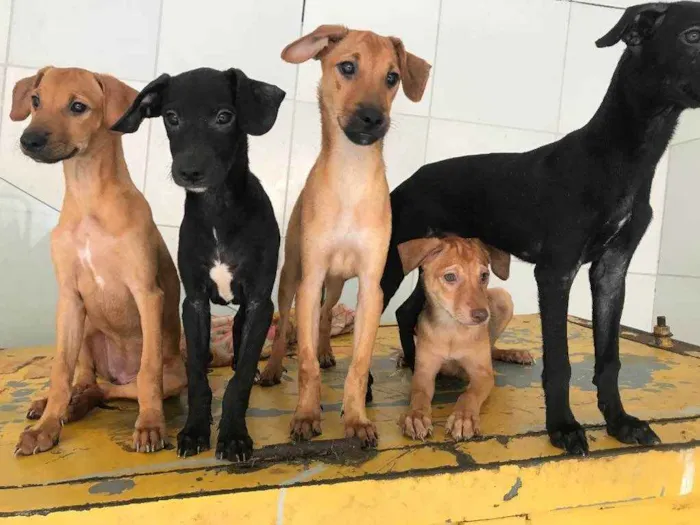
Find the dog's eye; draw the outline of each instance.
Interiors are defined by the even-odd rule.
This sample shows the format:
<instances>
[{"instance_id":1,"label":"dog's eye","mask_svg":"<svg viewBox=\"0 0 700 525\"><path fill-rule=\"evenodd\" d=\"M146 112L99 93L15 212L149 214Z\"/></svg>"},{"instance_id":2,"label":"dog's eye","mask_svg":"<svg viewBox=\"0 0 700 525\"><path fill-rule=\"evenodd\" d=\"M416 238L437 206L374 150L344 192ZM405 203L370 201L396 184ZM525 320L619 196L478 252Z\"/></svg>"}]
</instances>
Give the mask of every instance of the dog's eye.
<instances>
[{"instance_id":1,"label":"dog's eye","mask_svg":"<svg viewBox=\"0 0 700 525\"><path fill-rule=\"evenodd\" d=\"M176 126L179 125L179 118L177 114L173 111L169 111L165 114L165 118L168 124L172 126Z\"/></svg>"},{"instance_id":2,"label":"dog's eye","mask_svg":"<svg viewBox=\"0 0 700 525\"><path fill-rule=\"evenodd\" d=\"M349 77L355 74L356 70L356 67L354 63L349 61L344 61L337 66L340 71L344 76Z\"/></svg>"},{"instance_id":3,"label":"dog's eye","mask_svg":"<svg viewBox=\"0 0 700 525\"><path fill-rule=\"evenodd\" d=\"M687 43L694 44L700 43L700 30L696 29L692 29L686 32L685 31L684 37Z\"/></svg>"},{"instance_id":4,"label":"dog's eye","mask_svg":"<svg viewBox=\"0 0 700 525\"><path fill-rule=\"evenodd\" d=\"M400 78L398 73L394 72L390 72L387 76L386 80L388 87L392 87L396 86L399 81Z\"/></svg>"},{"instance_id":5,"label":"dog's eye","mask_svg":"<svg viewBox=\"0 0 700 525\"><path fill-rule=\"evenodd\" d=\"M220 125L224 125L229 123L231 122L233 118L233 114L229 111L225 110L221 110L217 115L216 119L216 123Z\"/></svg>"},{"instance_id":6,"label":"dog's eye","mask_svg":"<svg viewBox=\"0 0 700 525\"><path fill-rule=\"evenodd\" d=\"M445 281L450 282L454 282L458 279L457 278L456 274L452 272L449 272L444 275L444 277Z\"/></svg>"},{"instance_id":7,"label":"dog's eye","mask_svg":"<svg viewBox=\"0 0 700 525\"><path fill-rule=\"evenodd\" d=\"M484 271L486 272L482 272L480 276L480 281L483 285L484 284L488 283L490 274L489 273L488 271Z\"/></svg>"},{"instance_id":8,"label":"dog's eye","mask_svg":"<svg viewBox=\"0 0 700 525\"><path fill-rule=\"evenodd\" d=\"M70 111L75 114L80 114L84 113L87 109L87 107L85 104L75 101L77 102L73 102L70 106Z\"/></svg>"},{"instance_id":9,"label":"dog's eye","mask_svg":"<svg viewBox=\"0 0 700 525\"><path fill-rule=\"evenodd\" d=\"M31 98L31 102L34 109L38 108L40 104L40 100L39 96L35 95L34 94Z\"/></svg>"}]
</instances>

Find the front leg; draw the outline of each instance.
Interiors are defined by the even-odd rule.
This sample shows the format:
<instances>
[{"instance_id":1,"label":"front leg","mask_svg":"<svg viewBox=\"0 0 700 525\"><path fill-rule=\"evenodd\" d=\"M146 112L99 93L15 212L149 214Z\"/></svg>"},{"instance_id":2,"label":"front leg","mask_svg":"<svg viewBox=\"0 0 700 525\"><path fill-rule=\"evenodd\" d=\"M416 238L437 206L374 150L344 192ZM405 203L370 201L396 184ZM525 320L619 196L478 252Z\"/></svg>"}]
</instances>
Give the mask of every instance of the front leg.
<instances>
[{"instance_id":1,"label":"front leg","mask_svg":"<svg viewBox=\"0 0 700 525\"><path fill-rule=\"evenodd\" d=\"M413 439L423 440L432 434L433 430L431 415L431 405L435 389L435 379L443 363L442 357L431 354L429 347L419 349L416 356L415 367L411 386L410 407L408 412L401 417L400 426L404 435Z\"/></svg>"},{"instance_id":2,"label":"front leg","mask_svg":"<svg viewBox=\"0 0 700 525\"><path fill-rule=\"evenodd\" d=\"M401 344L403 352L403 360L400 364L414 370L416 355L416 351L414 338L416 325L417 325L419 316L424 307L426 298L421 276L417 283L412 293L400 307L396 310L396 316Z\"/></svg>"},{"instance_id":3,"label":"front leg","mask_svg":"<svg viewBox=\"0 0 700 525\"><path fill-rule=\"evenodd\" d=\"M546 416L546 426L552 445L564 449L571 455L588 455L588 446L584 430L576 420L570 408L569 395L569 386L571 375L571 369L568 353L567 328L567 315L570 289L577 270L577 265L552 266L536 265L535 272L538 287L541 316L543 344L543 371L542 378L545 394Z\"/></svg>"},{"instance_id":4,"label":"front leg","mask_svg":"<svg viewBox=\"0 0 700 525\"><path fill-rule=\"evenodd\" d=\"M375 275L360 275L359 282L358 307L355 322L353 357L345 382L343 404L345 431L346 438L358 437L364 446L377 446L378 434L375 426L368 418L366 412L366 394L368 386L368 379L373 349L382 309L382 292L379 282L379 275Z\"/></svg>"},{"instance_id":5,"label":"front leg","mask_svg":"<svg viewBox=\"0 0 700 525\"><path fill-rule=\"evenodd\" d=\"M71 388L77 360L82 343L86 314L82 299L75 290L69 289L60 290L57 308L57 347L51 370L50 387L46 406L38 422L22 432L15 450L15 455L29 455L49 450L58 443L65 413L70 401L71 393Z\"/></svg>"},{"instance_id":6,"label":"front leg","mask_svg":"<svg viewBox=\"0 0 700 525\"><path fill-rule=\"evenodd\" d=\"M459 362L467 374L469 381L466 391L458 398L453 411L446 423L446 434L451 436L456 441L466 440L481 435L480 422L480 409L494 387L494 376L491 357L490 343L483 345L479 348L474 348Z\"/></svg>"},{"instance_id":7,"label":"front leg","mask_svg":"<svg viewBox=\"0 0 700 525\"><path fill-rule=\"evenodd\" d=\"M209 384L207 375L209 363L210 328L211 318L209 297L204 293L193 296L188 295L184 300L182 317L187 347L188 409L188 417L184 427L177 436L177 454L181 457L191 456L210 448L210 437L212 392Z\"/></svg>"},{"instance_id":8,"label":"front leg","mask_svg":"<svg viewBox=\"0 0 700 525\"><path fill-rule=\"evenodd\" d=\"M593 323L595 354L595 365L594 382L598 390L598 406L605 419L608 434L624 443L648 445L660 444L660 439L647 423L627 414L622 405L618 381L620 368L619 347L619 338L620 322L624 304L626 274L634 249L639 241L633 233L636 229L631 227L631 231L622 231L618 243L610 247L590 268L590 280L593 299Z\"/></svg>"},{"instance_id":9,"label":"front leg","mask_svg":"<svg viewBox=\"0 0 700 525\"><path fill-rule=\"evenodd\" d=\"M163 410L163 357L162 346L163 338L162 329L164 294L154 281L150 286L133 290L134 298L139 312L143 338L143 345L139 371L136 378L139 413L136 422L133 437L133 444L135 452L154 452L164 448L167 435Z\"/></svg>"},{"instance_id":10,"label":"front leg","mask_svg":"<svg viewBox=\"0 0 700 525\"><path fill-rule=\"evenodd\" d=\"M250 393L254 383L259 359L272 319L274 308L269 292L260 296L265 298L246 298L241 306L244 311L244 322L242 327L237 368L234 376L229 382L223 397L222 414L216 451L216 458L232 461L245 461L252 456L253 442L248 433L245 417L249 402Z\"/></svg>"}]
</instances>

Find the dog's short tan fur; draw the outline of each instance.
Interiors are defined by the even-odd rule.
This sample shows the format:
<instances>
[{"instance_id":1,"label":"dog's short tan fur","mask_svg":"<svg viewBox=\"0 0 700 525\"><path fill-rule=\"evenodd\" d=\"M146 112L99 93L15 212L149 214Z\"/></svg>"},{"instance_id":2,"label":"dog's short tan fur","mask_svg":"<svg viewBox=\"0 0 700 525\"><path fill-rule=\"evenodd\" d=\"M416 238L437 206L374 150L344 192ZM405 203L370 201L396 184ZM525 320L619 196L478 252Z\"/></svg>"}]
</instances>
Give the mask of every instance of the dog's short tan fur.
<instances>
[{"instance_id":1,"label":"dog's short tan fur","mask_svg":"<svg viewBox=\"0 0 700 525\"><path fill-rule=\"evenodd\" d=\"M400 422L404 434L414 439L424 439L432 433L431 403L435 388L435 379L438 373L468 379L469 383L466 391L460 396L446 425L446 432L456 440L468 439L480 433L480 409L495 384L491 358L527 364L533 362L530 353L495 349L494 344L512 318L513 304L510 294L506 290L498 288L488 289L489 263L498 277L508 277L510 260L509 255L486 246L476 239L463 239L451 236L441 239L434 238L418 239L401 244L398 248L405 274L421 265L426 301L416 329L416 359L411 391L410 409Z\"/></svg>"},{"instance_id":2,"label":"dog's short tan fur","mask_svg":"<svg viewBox=\"0 0 700 525\"><path fill-rule=\"evenodd\" d=\"M11 119L22 120L33 115L27 131L49 132L49 140L40 162L63 161L66 190L58 224L52 233L51 247L59 291L57 310L57 341L48 399L33 406L30 416L41 414L38 422L21 433L16 452L19 456L49 450L57 443L63 421L78 419L103 399L124 398L139 400L139 409L133 439L136 451L148 452L162 449L166 435L162 399L180 392L186 384L185 368L179 350L180 328L178 314L180 285L175 266L153 221L150 206L130 178L123 154L121 136L108 130L134 100L137 92L114 78L78 69L43 68L37 75L19 81L13 91ZM82 114L72 114L69 107L76 100L90 108ZM108 381L97 386L96 374Z\"/></svg>"},{"instance_id":3,"label":"dog's short tan fur","mask_svg":"<svg viewBox=\"0 0 700 525\"><path fill-rule=\"evenodd\" d=\"M331 310L339 298L345 280L359 276L359 291L352 362L346 379L343 404L346 437L358 436L365 443L376 444L376 428L366 415L365 398L371 356L382 307L382 293L379 285L386 258L391 226L389 194L382 151L382 139L368 146L355 145L342 131L351 115L359 105L370 105L381 110L386 121L399 84L390 88L385 81L391 71L399 73L405 94L413 101L419 101L426 86L430 65L406 51L398 38L380 36L368 31L351 31L341 26L322 26L286 47L282 54L284 60L297 64L315 57L321 61L322 75L318 90L322 124L322 150L292 211L285 244L285 259L279 291L280 323L270 360L262 376L263 385L278 381L281 374L291 304L296 291L299 358L299 401L290 429L294 438L307 439L320 433L320 373L317 352L321 325L320 356L325 366L332 357L329 345ZM358 64L358 71L353 79L344 78L337 69L338 64L351 59ZM327 292L320 324L320 304L324 281Z\"/></svg>"}]
</instances>

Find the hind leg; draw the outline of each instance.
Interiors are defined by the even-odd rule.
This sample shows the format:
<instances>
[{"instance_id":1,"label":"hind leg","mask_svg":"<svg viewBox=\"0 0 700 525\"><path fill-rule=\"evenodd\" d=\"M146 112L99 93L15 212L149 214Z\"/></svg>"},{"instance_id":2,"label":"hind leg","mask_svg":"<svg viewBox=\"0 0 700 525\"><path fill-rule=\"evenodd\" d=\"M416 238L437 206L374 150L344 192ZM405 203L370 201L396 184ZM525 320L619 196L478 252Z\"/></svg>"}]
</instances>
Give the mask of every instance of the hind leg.
<instances>
[{"instance_id":1,"label":"hind leg","mask_svg":"<svg viewBox=\"0 0 700 525\"><path fill-rule=\"evenodd\" d=\"M93 351L101 351L105 336L100 332L91 331L87 318L84 326L86 333L79 354L72 388L70 401L63 418L65 423L76 421L83 418L89 411L103 403L104 396L96 381L95 366ZM32 403L26 417L31 420L37 420L42 416L47 404L47 399L43 398Z\"/></svg>"},{"instance_id":2,"label":"hind leg","mask_svg":"<svg viewBox=\"0 0 700 525\"><path fill-rule=\"evenodd\" d=\"M505 350L496 348L495 343L512 319L514 308L512 299L510 295L505 289L500 288L488 289L489 307L491 314L489 322L489 330L491 349L491 355L493 360L527 365L531 365L534 361L530 352L525 350Z\"/></svg>"},{"instance_id":3,"label":"hind leg","mask_svg":"<svg viewBox=\"0 0 700 525\"><path fill-rule=\"evenodd\" d=\"M330 341L332 324L332 310L339 300L342 293L344 282L342 278L327 276L325 283L326 296L321 309L319 329L319 338L318 355L319 363L321 368L329 368L335 366L336 362L333 353Z\"/></svg>"}]
</instances>

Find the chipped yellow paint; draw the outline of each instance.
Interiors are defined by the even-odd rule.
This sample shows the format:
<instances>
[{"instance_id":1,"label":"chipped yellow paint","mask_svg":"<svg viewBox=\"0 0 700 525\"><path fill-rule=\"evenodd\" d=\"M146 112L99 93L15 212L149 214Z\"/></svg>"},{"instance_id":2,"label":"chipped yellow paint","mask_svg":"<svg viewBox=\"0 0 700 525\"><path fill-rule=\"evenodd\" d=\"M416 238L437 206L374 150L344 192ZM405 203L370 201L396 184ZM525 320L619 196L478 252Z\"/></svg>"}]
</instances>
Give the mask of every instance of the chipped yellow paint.
<instances>
[{"instance_id":1,"label":"chipped yellow paint","mask_svg":"<svg viewBox=\"0 0 700 525\"><path fill-rule=\"evenodd\" d=\"M497 387L484 408L481 439L458 444L445 440L444 423L463 385L454 381L440 381L434 405L436 435L426 443L414 443L400 436L396 422L407 405L411 373L396 369L397 336L395 327L380 328L372 369L375 376L374 402L368 413L377 423L381 437L379 451L369 452L320 445L310 454L286 446L288 423L296 403L296 361L288 360L289 371L278 388L254 388L248 422L260 458L244 468L215 460L211 451L181 461L172 450L143 456L128 451L132 425L136 416L136 403L117 403L65 428L59 446L48 454L16 459L11 456L29 401L46 388L50 348L4 351L0 363L0 517L11 523L113 523L148 519L150 523L220 523L233 520L244 523L380 523L470 523L490 519L489 524L618 522L622 517L639 516L638 523L684 523L700 514L700 360L628 341L621 341L623 398L630 413L652 420L665 445L653 450L627 447L606 436L591 383L593 359L590 328L569 324L570 349L573 371L571 402L578 419L587 426L593 456L585 459L566 458L550 444L543 430L544 414L540 380L541 342L536 315L515 318L499 346L531 350L539 362L534 368L497 364ZM339 439L343 434L340 412L343 381L351 346L350 335L334 340L338 369L323 372L323 435L319 440ZM165 402L171 441L185 419L184 397ZM231 372L218 369L209 374L215 395L214 418L219 419L221 394Z\"/></svg>"}]
</instances>

